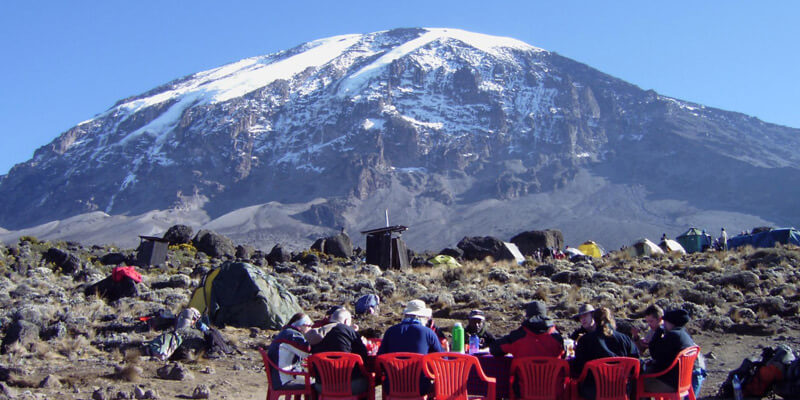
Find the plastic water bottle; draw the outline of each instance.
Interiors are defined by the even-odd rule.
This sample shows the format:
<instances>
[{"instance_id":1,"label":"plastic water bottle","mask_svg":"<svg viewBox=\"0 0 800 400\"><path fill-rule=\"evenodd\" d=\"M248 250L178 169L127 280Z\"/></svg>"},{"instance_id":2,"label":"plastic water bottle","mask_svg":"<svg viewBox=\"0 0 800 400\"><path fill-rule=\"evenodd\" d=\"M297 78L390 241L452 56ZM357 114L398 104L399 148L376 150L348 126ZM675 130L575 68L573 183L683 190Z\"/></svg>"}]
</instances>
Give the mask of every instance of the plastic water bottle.
<instances>
[{"instance_id":1,"label":"plastic water bottle","mask_svg":"<svg viewBox=\"0 0 800 400\"><path fill-rule=\"evenodd\" d=\"M460 322L456 322L453 327L452 332L452 340L451 351L453 352L464 353L464 330Z\"/></svg>"},{"instance_id":2,"label":"plastic water bottle","mask_svg":"<svg viewBox=\"0 0 800 400\"><path fill-rule=\"evenodd\" d=\"M469 354L473 355L478 353L479 352L480 342L480 338L476 335L470 335L469 340Z\"/></svg>"},{"instance_id":3,"label":"plastic water bottle","mask_svg":"<svg viewBox=\"0 0 800 400\"><path fill-rule=\"evenodd\" d=\"M734 400L741 400L743 399L743 395L741 386L741 382L737 375L734 375L732 381L733 390L734 394Z\"/></svg>"}]
</instances>

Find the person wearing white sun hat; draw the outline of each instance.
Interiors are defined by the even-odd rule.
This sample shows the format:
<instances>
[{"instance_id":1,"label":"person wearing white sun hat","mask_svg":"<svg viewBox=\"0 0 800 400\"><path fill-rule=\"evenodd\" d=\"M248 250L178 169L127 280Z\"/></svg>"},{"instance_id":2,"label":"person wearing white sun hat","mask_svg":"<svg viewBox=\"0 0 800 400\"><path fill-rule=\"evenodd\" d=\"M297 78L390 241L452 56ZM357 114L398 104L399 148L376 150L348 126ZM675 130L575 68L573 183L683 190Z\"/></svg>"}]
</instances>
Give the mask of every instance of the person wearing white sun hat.
<instances>
[{"instance_id":1,"label":"person wearing white sun hat","mask_svg":"<svg viewBox=\"0 0 800 400\"><path fill-rule=\"evenodd\" d=\"M403 311L403 318L401 322L386 330L377 353L379 355L387 353L404 352L423 354L442 352L442 348L437 334L425 325L432 316L432 309L428 308L422 300L416 299L408 302ZM430 392L432 382L421 374L420 379L420 396ZM389 384L387 380L384 384L384 393L390 393Z\"/></svg>"},{"instance_id":2,"label":"person wearing white sun hat","mask_svg":"<svg viewBox=\"0 0 800 400\"><path fill-rule=\"evenodd\" d=\"M387 329L384 335L379 349L377 354L400 352L410 352L424 354L443 351L438 338L434 331L424 325L432 317L432 310L421 300L416 299L408 302L403 311L403 318L401 322Z\"/></svg>"}]
</instances>

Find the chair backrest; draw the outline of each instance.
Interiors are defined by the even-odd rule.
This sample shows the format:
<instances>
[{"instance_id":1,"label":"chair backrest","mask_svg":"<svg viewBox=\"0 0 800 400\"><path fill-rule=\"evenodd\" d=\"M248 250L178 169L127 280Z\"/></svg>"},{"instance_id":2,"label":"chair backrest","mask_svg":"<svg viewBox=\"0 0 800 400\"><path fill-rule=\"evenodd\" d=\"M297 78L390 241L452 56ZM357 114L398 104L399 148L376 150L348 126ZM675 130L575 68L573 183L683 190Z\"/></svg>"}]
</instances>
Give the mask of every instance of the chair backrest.
<instances>
[{"instance_id":1,"label":"chair backrest","mask_svg":"<svg viewBox=\"0 0 800 400\"><path fill-rule=\"evenodd\" d=\"M550 357L523 357L512 360L510 372L511 381L518 384L519 390L519 398L527 400L539 400L560 398L564 393L567 379L569 375L569 365L566 360Z\"/></svg>"},{"instance_id":2,"label":"chair backrest","mask_svg":"<svg viewBox=\"0 0 800 400\"><path fill-rule=\"evenodd\" d=\"M321 385L321 395L332 397L348 397L352 396L351 380L354 368L360 368L366 377L366 372L364 368L363 360L358 354L342 352L323 352L311 355L308 359L308 369L311 376L316 378L316 382Z\"/></svg>"},{"instance_id":3,"label":"chair backrest","mask_svg":"<svg viewBox=\"0 0 800 400\"><path fill-rule=\"evenodd\" d=\"M638 359L626 357L608 357L592 360L586 363L580 381L584 378L587 373L592 373L594 377L596 388L596 400L628 400L628 385L629 380L637 380L639 373L640 364Z\"/></svg>"},{"instance_id":4,"label":"chair backrest","mask_svg":"<svg viewBox=\"0 0 800 400\"><path fill-rule=\"evenodd\" d=\"M278 369L278 367L273 363L271 359L269 359L268 354L263 348L259 347L258 350L261 355L266 374L267 378L268 387L272 387L272 383L271 369Z\"/></svg>"},{"instance_id":5,"label":"chair backrest","mask_svg":"<svg viewBox=\"0 0 800 400\"><path fill-rule=\"evenodd\" d=\"M677 358L679 373L678 385L677 389L679 393L686 393L692 386L692 376L694 365L700 350L700 346L691 346L678 353Z\"/></svg>"},{"instance_id":6,"label":"chair backrest","mask_svg":"<svg viewBox=\"0 0 800 400\"><path fill-rule=\"evenodd\" d=\"M424 356L423 361L424 371L426 375L434 380L434 390L436 399L456 400L466 400L468 397L467 386L470 370L474 367L481 371L480 365L474 356L457 353L432 353Z\"/></svg>"},{"instance_id":7,"label":"chair backrest","mask_svg":"<svg viewBox=\"0 0 800 400\"><path fill-rule=\"evenodd\" d=\"M420 378L423 372L423 354L400 352L383 354L377 357L375 365L376 378L390 382L389 387L389 392L384 393L384 397L403 397L416 398L420 397Z\"/></svg>"}]
</instances>

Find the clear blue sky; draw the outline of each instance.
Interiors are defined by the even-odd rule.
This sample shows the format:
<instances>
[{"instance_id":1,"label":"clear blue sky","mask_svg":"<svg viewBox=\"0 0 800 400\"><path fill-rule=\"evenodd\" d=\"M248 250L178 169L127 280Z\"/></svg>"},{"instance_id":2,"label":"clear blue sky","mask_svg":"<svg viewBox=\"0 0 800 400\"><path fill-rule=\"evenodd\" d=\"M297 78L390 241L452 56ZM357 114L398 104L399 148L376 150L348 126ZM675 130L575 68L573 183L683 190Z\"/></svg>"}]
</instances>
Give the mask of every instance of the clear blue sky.
<instances>
[{"instance_id":1,"label":"clear blue sky","mask_svg":"<svg viewBox=\"0 0 800 400\"><path fill-rule=\"evenodd\" d=\"M0 6L0 174L5 174L14 164L31 159L34 149L45 145L69 128L110 108L117 100L139 94L171 80L248 57L279 51L313 39L348 33L364 33L400 27L451 27L494 35L512 37L571 58L632 83L677 98L756 116L764 121L800 128L800 23L800 1L743 2L729 1L585 1L563 2L529 0L492 2L460 0L348 1L129 1L4 1Z\"/></svg>"}]
</instances>

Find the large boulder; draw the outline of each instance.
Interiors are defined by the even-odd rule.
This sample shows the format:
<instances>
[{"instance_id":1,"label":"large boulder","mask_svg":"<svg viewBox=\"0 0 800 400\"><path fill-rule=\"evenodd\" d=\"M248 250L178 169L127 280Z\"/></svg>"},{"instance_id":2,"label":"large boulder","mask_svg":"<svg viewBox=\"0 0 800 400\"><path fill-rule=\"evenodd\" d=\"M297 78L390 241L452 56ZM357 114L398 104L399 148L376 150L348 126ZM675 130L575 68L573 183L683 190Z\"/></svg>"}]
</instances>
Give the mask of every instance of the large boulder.
<instances>
[{"instance_id":1,"label":"large boulder","mask_svg":"<svg viewBox=\"0 0 800 400\"><path fill-rule=\"evenodd\" d=\"M511 237L511 242L516 244L522 254L528 256L532 256L537 249L556 248L560 249L564 247L564 240L563 235L560 230L547 229L549 230L537 231L528 231L520 233L512 238Z\"/></svg>"},{"instance_id":2,"label":"large boulder","mask_svg":"<svg viewBox=\"0 0 800 400\"><path fill-rule=\"evenodd\" d=\"M44 258L46 261L53 262L63 273L70 274L78 270L81 265L80 259L75 255L67 251L52 247L44 254Z\"/></svg>"},{"instance_id":3,"label":"large boulder","mask_svg":"<svg viewBox=\"0 0 800 400\"><path fill-rule=\"evenodd\" d=\"M353 248L352 241L346 233L342 232L339 234L321 239L319 239L312 244L311 249L336 257L345 258L350 258L353 254Z\"/></svg>"},{"instance_id":4,"label":"large boulder","mask_svg":"<svg viewBox=\"0 0 800 400\"><path fill-rule=\"evenodd\" d=\"M177 224L179 225L174 225L168 229L166 233L163 235L163 239L167 240L171 244L178 244L191 243L192 241L193 229L186 225Z\"/></svg>"},{"instance_id":5,"label":"large boulder","mask_svg":"<svg viewBox=\"0 0 800 400\"><path fill-rule=\"evenodd\" d=\"M237 259L242 260L251 260L252 257L256 250L254 246L245 244L243 245L237 245L235 251L235 255Z\"/></svg>"},{"instance_id":6,"label":"large boulder","mask_svg":"<svg viewBox=\"0 0 800 400\"><path fill-rule=\"evenodd\" d=\"M290 252L283 248L282 244L276 244L271 250L267 257L266 257L269 264L274 266L276 264L290 261L292 256Z\"/></svg>"},{"instance_id":7,"label":"large boulder","mask_svg":"<svg viewBox=\"0 0 800 400\"><path fill-rule=\"evenodd\" d=\"M131 278L126 276L119 281L114 281L111 275L87 287L84 291L85 296L92 296L96 295L111 302L116 301L124 297L136 297L138 294L137 282Z\"/></svg>"},{"instance_id":8,"label":"large boulder","mask_svg":"<svg viewBox=\"0 0 800 400\"><path fill-rule=\"evenodd\" d=\"M464 252L463 257L466 260L482 260L490 256L495 260L515 260L513 253L508 249L503 241L497 238L489 236L483 237L464 237L456 246Z\"/></svg>"},{"instance_id":9,"label":"large boulder","mask_svg":"<svg viewBox=\"0 0 800 400\"><path fill-rule=\"evenodd\" d=\"M103 255L99 260L103 265L112 265L127 264L131 262L130 258L126 254L119 252L114 252Z\"/></svg>"},{"instance_id":10,"label":"large boulder","mask_svg":"<svg viewBox=\"0 0 800 400\"><path fill-rule=\"evenodd\" d=\"M201 251L211 257L215 257L220 258L224 256L234 257L236 250L232 240L222 235L212 231L206 230L200 230L194 238L192 242L195 247L198 251Z\"/></svg>"},{"instance_id":11,"label":"large boulder","mask_svg":"<svg viewBox=\"0 0 800 400\"><path fill-rule=\"evenodd\" d=\"M39 337L41 328L34 323L22 320L15 320L8 328L6 335L2 342L2 350L4 354L7 351L8 347L15 343L18 343L23 346L27 347L39 341Z\"/></svg>"},{"instance_id":12,"label":"large boulder","mask_svg":"<svg viewBox=\"0 0 800 400\"><path fill-rule=\"evenodd\" d=\"M464 251L459 248L443 248L439 253L439 255L444 255L459 259L463 258L464 254Z\"/></svg>"}]
</instances>

